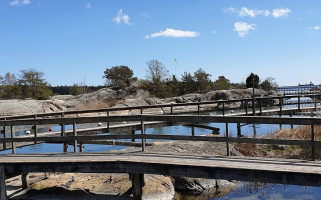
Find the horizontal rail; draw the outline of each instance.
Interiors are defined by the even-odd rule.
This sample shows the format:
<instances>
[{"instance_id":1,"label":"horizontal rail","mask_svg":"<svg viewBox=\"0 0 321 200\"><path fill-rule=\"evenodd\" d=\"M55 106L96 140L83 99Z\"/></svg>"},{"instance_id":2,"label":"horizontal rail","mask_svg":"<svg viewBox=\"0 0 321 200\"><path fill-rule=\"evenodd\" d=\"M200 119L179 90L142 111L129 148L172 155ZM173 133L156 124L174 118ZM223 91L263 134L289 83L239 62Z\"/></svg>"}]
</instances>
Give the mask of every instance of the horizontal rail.
<instances>
[{"instance_id":1,"label":"horizontal rail","mask_svg":"<svg viewBox=\"0 0 321 200\"><path fill-rule=\"evenodd\" d=\"M252 138L241 138L223 137L201 136L174 135L160 135L144 134L146 135L139 134L134 135L106 135L84 136L67 136L47 137L25 138L1 138L0 142L34 142L32 141L41 142L67 142L71 143L75 140L84 144L89 141L113 140L124 139L142 139L165 140L170 140L193 141L198 141L219 142L245 143L260 144L267 144L290 145L294 145L309 146L313 145L317 146L321 146L321 141L297 140L274 139Z\"/></svg>"},{"instance_id":2,"label":"horizontal rail","mask_svg":"<svg viewBox=\"0 0 321 200\"><path fill-rule=\"evenodd\" d=\"M33 119L11 120L0 121L0 126L35 125L62 124L71 124L75 123L79 124L86 123L112 122L135 121L154 121L177 122L204 123L208 122L225 123L244 123L267 124L283 124L306 125L321 125L321 118L315 117L316 118L298 117L273 117L251 116L216 116L194 115L116 115L114 116L106 116L84 117L73 117L53 118Z\"/></svg>"},{"instance_id":3,"label":"horizontal rail","mask_svg":"<svg viewBox=\"0 0 321 200\"><path fill-rule=\"evenodd\" d=\"M181 103L170 104L150 105L142 106L122 107L118 107L99 109L82 110L66 111L62 112L46 113L39 113L28 115L10 116L4 117L0 117L0 120L23 119L32 118L34 118L35 116L40 117L59 116L66 115L81 114L92 113L111 112L122 111L129 110L127 111L142 109L163 108L179 107L186 106L198 106L202 105L219 104L228 104L230 103L247 101L249 102L253 100L252 98L243 98L241 99L226 100L206 101L199 102ZM256 101L267 99L286 99L290 98L307 97L321 97L321 94L310 94L306 95L293 95L283 96L261 97L255 97Z\"/></svg>"}]
</instances>

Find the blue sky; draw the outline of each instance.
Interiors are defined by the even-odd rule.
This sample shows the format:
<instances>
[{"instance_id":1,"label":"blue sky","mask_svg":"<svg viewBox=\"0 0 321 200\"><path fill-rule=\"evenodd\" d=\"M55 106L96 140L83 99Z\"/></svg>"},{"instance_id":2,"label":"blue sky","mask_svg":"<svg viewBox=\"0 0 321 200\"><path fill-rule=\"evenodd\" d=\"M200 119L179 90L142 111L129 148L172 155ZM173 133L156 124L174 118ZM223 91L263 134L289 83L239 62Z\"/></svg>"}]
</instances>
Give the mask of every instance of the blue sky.
<instances>
[{"instance_id":1,"label":"blue sky","mask_svg":"<svg viewBox=\"0 0 321 200\"><path fill-rule=\"evenodd\" d=\"M212 75L212 81L222 75L234 82L244 81L251 72L258 74L260 78L273 77L279 85L294 85L311 82L321 84L321 0L232 0L228 1L218 0L0 0L0 74L3 75L7 72L18 74L21 69L34 68L45 73L46 80L52 85L70 85L85 81L87 85L101 85L105 83L102 77L105 69L117 65L126 65L130 67L138 78L146 78L146 61L152 59L159 59L167 68L172 75L176 73L179 78L184 71L193 72L200 68ZM177 66L173 60L177 59Z\"/></svg>"}]
</instances>

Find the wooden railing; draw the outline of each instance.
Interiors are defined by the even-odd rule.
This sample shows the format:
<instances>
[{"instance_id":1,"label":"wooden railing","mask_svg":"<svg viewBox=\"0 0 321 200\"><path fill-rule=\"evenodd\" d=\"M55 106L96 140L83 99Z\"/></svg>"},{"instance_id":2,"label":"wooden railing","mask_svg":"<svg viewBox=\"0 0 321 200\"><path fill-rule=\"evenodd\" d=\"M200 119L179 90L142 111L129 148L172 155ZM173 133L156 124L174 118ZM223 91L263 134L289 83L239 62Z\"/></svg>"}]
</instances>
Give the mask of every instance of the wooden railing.
<instances>
[{"instance_id":1,"label":"wooden railing","mask_svg":"<svg viewBox=\"0 0 321 200\"><path fill-rule=\"evenodd\" d=\"M74 146L74 152L77 152L77 144L80 143L85 144L89 141L127 139L141 139L142 151L145 151L145 139L170 140L206 141L219 142L225 142L228 154L229 156L229 143L244 143L261 144L292 145L309 146L312 150L311 158L315 161L315 147L321 147L321 141L316 141L314 135L314 129L316 125L321 125L321 118L313 117L308 118L302 117L298 118L284 117L266 117L244 116L226 117L228 116L206 116L202 115L198 116L192 115L125 115L123 116L111 116L89 117L73 117L34 119L8 120L4 121L0 121L0 126L10 126L11 132L12 133L15 126L28 125L40 125L59 124L63 127L67 124L73 124L73 135L67 135L64 133L65 129L61 128L61 136L51 137L35 137L21 138L23 137L15 138L13 134L11 134L11 138L4 138L0 139L0 142L5 143L12 143L12 153L16 153L15 148L15 142L45 142L72 143ZM308 140L292 140L274 139L252 138L238 138L229 136L229 123L238 124L236 123L257 124L276 124L307 125L311 127L311 138ZM145 123L150 121L178 122L199 123L222 123L226 124L225 134L224 137L198 136L165 134L157 135L145 134ZM77 136L77 129L76 124L88 123L111 122L121 122L124 121L140 121L141 127L141 134L133 135L105 135L83 136Z\"/></svg>"},{"instance_id":2,"label":"wooden railing","mask_svg":"<svg viewBox=\"0 0 321 200\"><path fill-rule=\"evenodd\" d=\"M179 107L190 106L194 106L197 108L194 110L189 110L187 113L197 112L200 116L201 111L222 111L224 116L226 110L237 109L235 108L229 108L225 106L232 103L241 102L242 107L241 108L246 110L246 115L248 115L250 109L253 110L259 109L259 114L262 115L262 110L264 106L263 101L278 99L280 103L273 106L279 106L281 113L283 105L292 105L296 104L299 110L302 108L302 105L308 103L309 105L312 101L301 100L301 98L307 97L312 99L315 109L317 106L318 101L321 97L321 94L312 94L310 95L296 95L284 96L262 97L255 97L255 103L253 103L253 98L244 98L240 99L226 100L206 101L198 102L167 104L163 104L142 106L120 107L116 107L100 109L79 110L58 112L44 113L40 113L24 115L12 116L0 117L0 120L25 119L36 118L51 117L55 117L59 116L62 117L66 117L69 115L76 115L94 113L106 113L107 117L112 112L125 111L129 111L138 110L140 114L144 114L144 110L150 109L165 108L170 108L169 112L165 112L163 109L164 114L183 114L187 112L175 112L174 108ZM201 105L221 105L221 109L216 108L212 109L201 110ZM296 103L284 103L286 99L290 98L297 98Z\"/></svg>"}]
</instances>

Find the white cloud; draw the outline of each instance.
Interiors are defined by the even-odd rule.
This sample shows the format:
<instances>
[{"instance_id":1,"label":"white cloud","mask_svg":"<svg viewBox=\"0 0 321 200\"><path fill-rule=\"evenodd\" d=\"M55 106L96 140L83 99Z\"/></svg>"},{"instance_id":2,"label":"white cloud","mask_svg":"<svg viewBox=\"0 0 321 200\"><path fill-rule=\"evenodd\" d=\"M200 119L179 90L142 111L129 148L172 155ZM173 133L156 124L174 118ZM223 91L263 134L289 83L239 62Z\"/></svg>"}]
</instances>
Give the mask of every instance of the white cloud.
<instances>
[{"instance_id":1,"label":"white cloud","mask_svg":"<svg viewBox=\"0 0 321 200\"><path fill-rule=\"evenodd\" d=\"M14 0L10 2L9 5L14 6L23 5L27 5L31 3L30 0Z\"/></svg>"},{"instance_id":2,"label":"white cloud","mask_svg":"<svg viewBox=\"0 0 321 200\"><path fill-rule=\"evenodd\" d=\"M197 32L191 31L187 31L177 30L168 28L164 31L162 31L148 35L145 36L145 38L156 37L177 37L175 38L184 37L195 37L199 36L199 33Z\"/></svg>"},{"instance_id":3,"label":"white cloud","mask_svg":"<svg viewBox=\"0 0 321 200\"><path fill-rule=\"evenodd\" d=\"M226 13L236 13L238 16L243 17L249 17L254 18L260 15L265 16L267 17L271 15L276 18L282 17L284 16L288 16L289 13L291 13L291 10L287 8L282 8L274 9L271 11L270 11L266 9L261 10L257 9L250 9L246 7L242 7L241 9L231 7L227 9L223 9L223 12Z\"/></svg>"},{"instance_id":4,"label":"white cloud","mask_svg":"<svg viewBox=\"0 0 321 200\"><path fill-rule=\"evenodd\" d=\"M86 6L86 8L91 9L92 8L91 3L87 3Z\"/></svg>"},{"instance_id":5,"label":"white cloud","mask_svg":"<svg viewBox=\"0 0 321 200\"><path fill-rule=\"evenodd\" d=\"M267 10L261 10L253 9L249 9L245 7L242 7L240 11L238 13L239 16L244 17L249 16L253 18L257 16L257 15L261 15L268 16L270 15L270 12Z\"/></svg>"},{"instance_id":6,"label":"white cloud","mask_svg":"<svg viewBox=\"0 0 321 200\"><path fill-rule=\"evenodd\" d=\"M321 26L313 26L315 27L310 27L307 29L312 30L320 30L321 28Z\"/></svg>"},{"instance_id":7,"label":"white cloud","mask_svg":"<svg viewBox=\"0 0 321 200\"><path fill-rule=\"evenodd\" d=\"M237 22L234 24L234 28L236 28L233 30L237 31L239 36L242 37L243 37L248 34L250 30L255 30L255 26L257 25L253 24L248 24L244 22Z\"/></svg>"},{"instance_id":8,"label":"white cloud","mask_svg":"<svg viewBox=\"0 0 321 200\"><path fill-rule=\"evenodd\" d=\"M130 25L129 19L130 20L128 15L127 14L123 14L122 9L120 9L117 14L117 16L113 18L113 21L118 24L124 23L128 25Z\"/></svg>"},{"instance_id":9,"label":"white cloud","mask_svg":"<svg viewBox=\"0 0 321 200\"><path fill-rule=\"evenodd\" d=\"M291 11L291 10L287 8L281 8L277 9L273 9L273 11L271 15L275 17L276 18L289 16L287 15L292 12Z\"/></svg>"}]
</instances>

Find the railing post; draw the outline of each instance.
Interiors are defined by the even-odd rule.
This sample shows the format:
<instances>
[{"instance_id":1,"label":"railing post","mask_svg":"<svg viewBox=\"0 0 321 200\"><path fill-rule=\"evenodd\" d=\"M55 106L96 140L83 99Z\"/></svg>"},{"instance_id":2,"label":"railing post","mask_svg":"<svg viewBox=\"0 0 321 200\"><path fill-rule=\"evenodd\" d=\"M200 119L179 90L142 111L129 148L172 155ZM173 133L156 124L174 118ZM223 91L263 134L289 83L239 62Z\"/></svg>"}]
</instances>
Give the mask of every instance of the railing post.
<instances>
[{"instance_id":1,"label":"railing post","mask_svg":"<svg viewBox=\"0 0 321 200\"><path fill-rule=\"evenodd\" d=\"M312 150L312 159L314 162L315 158L315 152L314 137L314 125L311 125L311 136Z\"/></svg>"},{"instance_id":2,"label":"railing post","mask_svg":"<svg viewBox=\"0 0 321 200\"><path fill-rule=\"evenodd\" d=\"M0 200L7 200L7 195L6 188L5 179L6 181L5 171L4 164L0 164Z\"/></svg>"},{"instance_id":3,"label":"railing post","mask_svg":"<svg viewBox=\"0 0 321 200\"><path fill-rule=\"evenodd\" d=\"M193 137L195 134L195 128L192 124L191 128L191 132Z\"/></svg>"},{"instance_id":4,"label":"railing post","mask_svg":"<svg viewBox=\"0 0 321 200\"><path fill-rule=\"evenodd\" d=\"M262 108L263 104L262 103L262 99L260 99L260 116L262 116Z\"/></svg>"},{"instance_id":5,"label":"railing post","mask_svg":"<svg viewBox=\"0 0 321 200\"><path fill-rule=\"evenodd\" d=\"M317 108L317 99L315 95L314 97L314 109L316 112Z\"/></svg>"},{"instance_id":6,"label":"railing post","mask_svg":"<svg viewBox=\"0 0 321 200\"><path fill-rule=\"evenodd\" d=\"M79 142L79 152L83 152L84 146L82 142Z\"/></svg>"},{"instance_id":7,"label":"railing post","mask_svg":"<svg viewBox=\"0 0 321 200\"><path fill-rule=\"evenodd\" d=\"M63 145L63 152L68 152L68 142L64 142ZM65 124L61 124L61 136L65 136ZM61 113L61 117L63 118L64 117L64 113Z\"/></svg>"},{"instance_id":8,"label":"railing post","mask_svg":"<svg viewBox=\"0 0 321 200\"><path fill-rule=\"evenodd\" d=\"M16 154L16 151L15 144L16 143L12 142L12 154ZM11 138L12 138L16 137L14 135L15 130L14 132L14 126L11 126Z\"/></svg>"},{"instance_id":9,"label":"railing post","mask_svg":"<svg viewBox=\"0 0 321 200\"><path fill-rule=\"evenodd\" d=\"M298 112L302 111L300 109L300 96L298 96Z\"/></svg>"},{"instance_id":10,"label":"railing post","mask_svg":"<svg viewBox=\"0 0 321 200\"><path fill-rule=\"evenodd\" d=\"M143 114L143 108L140 108L140 114Z\"/></svg>"},{"instance_id":11,"label":"railing post","mask_svg":"<svg viewBox=\"0 0 321 200\"><path fill-rule=\"evenodd\" d=\"M293 117L292 111L291 110L290 117ZM291 126L291 129L293 129L293 124L289 125Z\"/></svg>"},{"instance_id":12,"label":"railing post","mask_svg":"<svg viewBox=\"0 0 321 200\"><path fill-rule=\"evenodd\" d=\"M198 115L200 115L200 104L198 104Z\"/></svg>"},{"instance_id":13,"label":"railing post","mask_svg":"<svg viewBox=\"0 0 321 200\"><path fill-rule=\"evenodd\" d=\"M73 136L77 136L76 123L73 123ZM77 141L75 138L74 143L74 153L77 153Z\"/></svg>"},{"instance_id":14,"label":"railing post","mask_svg":"<svg viewBox=\"0 0 321 200\"><path fill-rule=\"evenodd\" d=\"M280 111L279 116L280 118L282 115L282 111L283 101L283 97L280 97L279 100Z\"/></svg>"},{"instance_id":15,"label":"railing post","mask_svg":"<svg viewBox=\"0 0 321 200\"><path fill-rule=\"evenodd\" d=\"M135 135L135 130L132 130L131 133L133 135ZM135 142L135 138L134 138L130 140L133 142Z\"/></svg>"},{"instance_id":16,"label":"railing post","mask_svg":"<svg viewBox=\"0 0 321 200\"><path fill-rule=\"evenodd\" d=\"M173 105L171 105L170 108L171 115L173 115Z\"/></svg>"},{"instance_id":17,"label":"railing post","mask_svg":"<svg viewBox=\"0 0 321 200\"><path fill-rule=\"evenodd\" d=\"M37 125L35 125L33 126L34 132L34 136L36 140L37 137ZM36 116L35 114L34 119L37 119L37 115ZM37 143L35 139L34 144L36 144Z\"/></svg>"},{"instance_id":18,"label":"railing post","mask_svg":"<svg viewBox=\"0 0 321 200\"><path fill-rule=\"evenodd\" d=\"M226 122L226 127L225 136L226 140L227 138L226 145L227 156L230 156L229 145L228 139L229 135L228 131L229 132L228 122L227 124Z\"/></svg>"},{"instance_id":19,"label":"railing post","mask_svg":"<svg viewBox=\"0 0 321 200\"><path fill-rule=\"evenodd\" d=\"M142 136L145 135L145 127L143 119L141 119L141 134ZM142 150L144 153L145 149L145 140L146 139L142 138Z\"/></svg>"},{"instance_id":20,"label":"railing post","mask_svg":"<svg viewBox=\"0 0 321 200\"><path fill-rule=\"evenodd\" d=\"M107 132L111 131L109 130L110 128L110 124L108 120L107 123ZM109 111L107 109L107 116L109 116Z\"/></svg>"},{"instance_id":21,"label":"railing post","mask_svg":"<svg viewBox=\"0 0 321 200\"><path fill-rule=\"evenodd\" d=\"M239 137L243 136L241 134L241 127L240 123L237 123L237 136Z\"/></svg>"},{"instance_id":22,"label":"railing post","mask_svg":"<svg viewBox=\"0 0 321 200\"><path fill-rule=\"evenodd\" d=\"M245 100L245 104L246 112L246 117L248 114L248 100Z\"/></svg>"},{"instance_id":23,"label":"railing post","mask_svg":"<svg viewBox=\"0 0 321 200\"><path fill-rule=\"evenodd\" d=\"M3 138L6 139L7 138L6 135L6 126L3 126ZM7 149L6 144L6 142L3 142L3 150ZM5 118L5 120L6 120L6 119Z\"/></svg>"},{"instance_id":24,"label":"railing post","mask_svg":"<svg viewBox=\"0 0 321 200\"><path fill-rule=\"evenodd\" d=\"M225 116L225 103L223 101L222 106L222 115Z\"/></svg>"}]
</instances>

